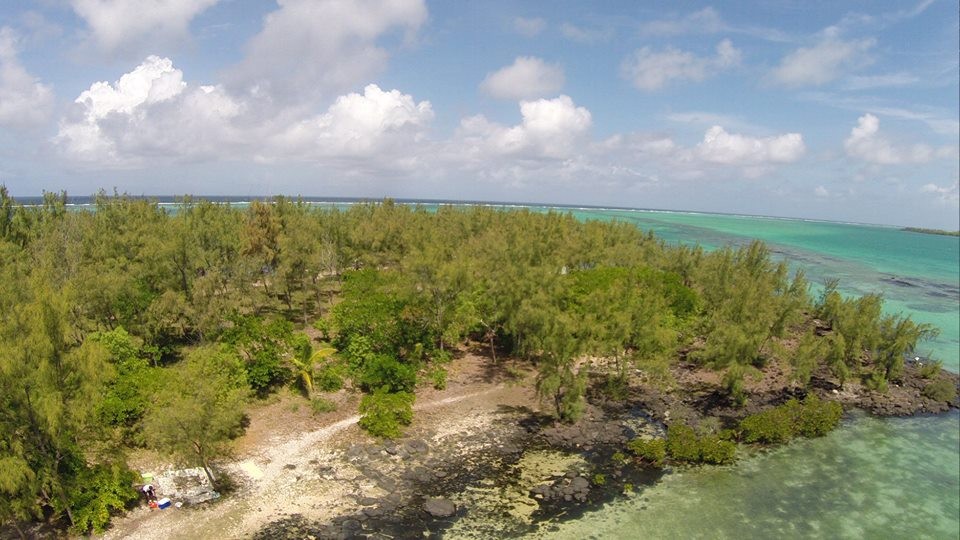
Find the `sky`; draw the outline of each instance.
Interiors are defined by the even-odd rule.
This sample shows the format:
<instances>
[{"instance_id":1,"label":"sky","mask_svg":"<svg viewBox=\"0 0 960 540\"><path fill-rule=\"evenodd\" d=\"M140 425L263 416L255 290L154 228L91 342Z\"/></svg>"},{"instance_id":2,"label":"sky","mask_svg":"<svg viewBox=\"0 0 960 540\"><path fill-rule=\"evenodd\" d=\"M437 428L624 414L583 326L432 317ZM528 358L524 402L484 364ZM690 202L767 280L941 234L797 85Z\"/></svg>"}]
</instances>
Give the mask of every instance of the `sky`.
<instances>
[{"instance_id":1,"label":"sky","mask_svg":"<svg viewBox=\"0 0 960 540\"><path fill-rule=\"evenodd\" d=\"M508 201L720 212L957 229L960 224L960 17L956 0L652 2L642 1L214 0L6 0L0 3L0 180L14 196L35 196L47 190L87 196L101 189L139 195L284 195Z\"/></svg>"}]
</instances>

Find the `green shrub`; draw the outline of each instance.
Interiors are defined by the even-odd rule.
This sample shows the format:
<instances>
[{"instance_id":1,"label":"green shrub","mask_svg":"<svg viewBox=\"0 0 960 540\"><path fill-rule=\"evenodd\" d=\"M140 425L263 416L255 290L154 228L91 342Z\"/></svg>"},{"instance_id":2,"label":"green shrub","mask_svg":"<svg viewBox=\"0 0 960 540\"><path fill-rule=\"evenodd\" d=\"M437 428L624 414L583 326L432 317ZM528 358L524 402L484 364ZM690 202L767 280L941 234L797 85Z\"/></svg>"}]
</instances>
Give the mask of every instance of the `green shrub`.
<instances>
[{"instance_id":1,"label":"green shrub","mask_svg":"<svg viewBox=\"0 0 960 540\"><path fill-rule=\"evenodd\" d=\"M138 498L138 494L132 487L138 476L124 465L117 464L112 466L100 465L83 469L77 476L77 482L69 490L68 496L74 522L73 528L76 532L85 533L91 530L97 533L103 532L109 522L111 513L122 510Z\"/></svg>"},{"instance_id":2,"label":"green shrub","mask_svg":"<svg viewBox=\"0 0 960 540\"><path fill-rule=\"evenodd\" d=\"M744 418L740 424L743 440L748 443L784 443L797 436L812 437L822 436L837 427L844 411L839 403L820 400L815 394L808 394L802 403L793 398L778 407Z\"/></svg>"},{"instance_id":3,"label":"green shrub","mask_svg":"<svg viewBox=\"0 0 960 540\"><path fill-rule=\"evenodd\" d=\"M734 462L736 451L736 443L726 440L721 439L719 435L705 435L699 440L700 460L705 463L714 464L727 464Z\"/></svg>"},{"instance_id":4,"label":"green shrub","mask_svg":"<svg viewBox=\"0 0 960 540\"><path fill-rule=\"evenodd\" d=\"M314 381L314 385L321 390L325 392L335 392L341 389L344 383L344 368L341 364L334 362L328 362L321 367L315 372Z\"/></svg>"},{"instance_id":5,"label":"green shrub","mask_svg":"<svg viewBox=\"0 0 960 540\"><path fill-rule=\"evenodd\" d=\"M957 394L955 386L949 381L945 379L941 379L928 384L923 388L922 393L925 396L936 401L943 402L949 402L954 400Z\"/></svg>"},{"instance_id":6,"label":"green shrub","mask_svg":"<svg viewBox=\"0 0 960 540\"><path fill-rule=\"evenodd\" d=\"M821 400L813 393L807 395L803 402L802 412L797 420L797 433L802 436L811 438L822 436L834 429L838 426L843 413L842 407L838 402L825 401Z\"/></svg>"},{"instance_id":7,"label":"green shrub","mask_svg":"<svg viewBox=\"0 0 960 540\"><path fill-rule=\"evenodd\" d=\"M628 379L625 373L611 373L606 376L603 387L603 393L609 400L620 401L626 398L629 387Z\"/></svg>"},{"instance_id":8,"label":"green shrub","mask_svg":"<svg viewBox=\"0 0 960 540\"><path fill-rule=\"evenodd\" d=\"M396 438L400 436L402 427L411 424L413 417L412 405L415 399L413 394L408 392L389 393L382 389L374 393L363 396L359 406L359 411L362 415L358 423L361 427L374 436L390 438Z\"/></svg>"},{"instance_id":9,"label":"green shrub","mask_svg":"<svg viewBox=\"0 0 960 540\"><path fill-rule=\"evenodd\" d=\"M370 356L361 368L360 385L363 390L368 391L378 390L385 387L387 392L412 392L416 384L416 367L412 365L398 360L394 357L386 354L375 354Z\"/></svg>"},{"instance_id":10,"label":"green shrub","mask_svg":"<svg viewBox=\"0 0 960 540\"><path fill-rule=\"evenodd\" d=\"M881 393L886 393L888 388L887 380L884 375L883 371L879 369L875 369L875 370L865 374L862 377L862 383L865 388Z\"/></svg>"},{"instance_id":11,"label":"green shrub","mask_svg":"<svg viewBox=\"0 0 960 540\"><path fill-rule=\"evenodd\" d=\"M626 464L627 460L627 456L623 452L617 451L611 456L611 460L618 465L622 465Z\"/></svg>"},{"instance_id":12,"label":"green shrub","mask_svg":"<svg viewBox=\"0 0 960 540\"><path fill-rule=\"evenodd\" d=\"M933 378L939 374L942 368L942 361L933 361L922 365L919 370L919 374L922 378L927 379Z\"/></svg>"},{"instance_id":13,"label":"green shrub","mask_svg":"<svg viewBox=\"0 0 960 540\"><path fill-rule=\"evenodd\" d=\"M330 323L327 319L323 318L319 318L312 323L313 328L320 332L322 340L326 341L330 339Z\"/></svg>"},{"instance_id":14,"label":"green shrub","mask_svg":"<svg viewBox=\"0 0 960 540\"><path fill-rule=\"evenodd\" d=\"M452 352L448 349L441 350L435 349L430 353L430 357L435 363L440 364L448 364L453 360L453 356Z\"/></svg>"},{"instance_id":15,"label":"green shrub","mask_svg":"<svg viewBox=\"0 0 960 540\"><path fill-rule=\"evenodd\" d=\"M594 485L598 486L602 486L606 484L606 479L605 474L601 473L596 473L593 477L593 481Z\"/></svg>"},{"instance_id":16,"label":"green shrub","mask_svg":"<svg viewBox=\"0 0 960 540\"><path fill-rule=\"evenodd\" d=\"M628 449L638 458L657 467L662 466L666 456L666 442L661 438L645 439L637 438L630 441L627 445Z\"/></svg>"},{"instance_id":17,"label":"green shrub","mask_svg":"<svg viewBox=\"0 0 960 540\"><path fill-rule=\"evenodd\" d=\"M447 383L447 372L445 368L441 367L436 367L431 371L430 378L431 378L433 387L438 390L445 390Z\"/></svg>"},{"instance_id":18,"label":"green shrub","mask_svg":"<svg viewBox=\"0 0 960 540\"><path fill-rule=\"evenodd\" d=\"M745 417L741 422L740 426L743 433L743 440L748 443L781 443L789 441L793 436L793 420L785 408L782 406Z\"/></svg>"},{"instance_id":19,"label":"green shrub","mask_svg":"<svg viewBox=\"0 0 960 540\"><path fill-rule=\"evenodd\" d=\"M329 400L322 398L313 398L310 402L311 408L314 414L319 414L336 411L337 407L335 403Z\"/></svg>"},{"instance_id":20,"label":"green shrub","mask_svg":"<svg viewBox=\"0 0 960 540\"><path fill-rule=\"evenodd\" d=\"M696 434L692 428L686 425L680 424L674 424L669 427L667 432L666 449L667 454L674 460L694 463L699 462L701 457L699 440Z\"/></svg>"}]
</instances>

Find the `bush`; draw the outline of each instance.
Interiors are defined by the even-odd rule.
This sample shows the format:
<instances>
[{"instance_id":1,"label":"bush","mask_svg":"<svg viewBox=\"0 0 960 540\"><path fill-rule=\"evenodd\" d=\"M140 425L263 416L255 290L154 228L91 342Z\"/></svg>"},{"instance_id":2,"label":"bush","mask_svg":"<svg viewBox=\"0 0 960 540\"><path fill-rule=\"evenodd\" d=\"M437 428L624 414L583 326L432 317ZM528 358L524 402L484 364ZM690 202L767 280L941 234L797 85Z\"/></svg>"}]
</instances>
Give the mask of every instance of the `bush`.
<instances>
[{"instance_id":1,"label":"bush","mask_svg":"<svg viewBox=\"0 0 960 540\"><path fill-rule=\"evenodd\" d=\"M937 376L941 370L942 366L942 361L933 361L926 364L922 364L919 370L919 374L921 378L928 379L933 378Z\"/></svg>"},{"instance_id":2,"label":"bush","mask_svg":"<svg viewBox=\"0 0 960 540\"><path fill-rule=\"evenodd\" d=\"M97 533L103 532L109 522L111 513L122 510L138 498L138 494L131 486L137 479L137 475L122 464L110 465L98 465L84 469L78 474L76 483L69 491L68 497L74 520L73 528L76 532L85 533L91 530Z\"/></svg>"},{"instance_id":3,"label":"bush","mask_svg":"<svg viewBox=\"0 0 960 540\"><path fill-rule=\"evenodd\" d=\"M337 407L335 403L329 400L322 398L313 398L310 402L311 408L314 414L319 414L336 411Z\"/></svg>"},{"instance_id":4,"label":"bush","mask_svg":"<svg viewBox=\"0 0 960 540\"><path fill-rule=\"evenodd\" d=\"M699 440L693 429L687 425L679 424L674 424L669 427L667 432L666 451L673 460L695 463L700 461L701 454Z\"/></svg>"},{"instance_id":5,"label":"bush","mask_svg":"<svg viewBox=\"0 0 960 540\"><path fill-rule=\"evenodd\" d=\"M416 368L412 365L399 361L395 357L384 354L374 354L364 363L360 376L360 382L361 388L368 392L385 388L387 392L412 392L416 384Z\"/></svg>"},{"instance_id":6,"label":"bush","mask_svg":"<svg viewBox=\"0 0 960 540\"><path fill-rule=\"evenodd\" d=\"M808 394L803 403L802 412L797 421L797 431L799 435L810 438L822 436L834 429L838 426L843 413L842 407L838 402L823 401L813 394Z\"/></svg>"},{"instance_id":7,"label":"bush","mask_svg":"<svg viewBox=\"0 0 960 540\"><path fill-rule=\"evenodd\" d=\"M793 399L775 408L744 418L740 424L744 441L748 443L784 443L797 436L815 437L824 435L838 426L843 413L842 407L839 403L820 400L815 394L808 394L802 403Z\"/></svg>"},{"instance_id":8,"label":"bush","mask_svg":"<svg viewBox=\"0 0 960 540\"><path fill-rule=\"evenodd\" d=\"M330 339L331 334L330 323L327 319L323 318L319 318L312 323L313 328L321 333L321 338L326 341Z\"/></svg>"},{"instance_id":9,"label":"bush","mask_svg":"<svg viewBox=\"0 0 960 540\"><path fill-rule=\"evenodd\" d=\"M609 399L615 401L621 401L626 398L629 387L629 382L626 373L611 373L606 376L603 387L603 394Z\"/></svg>"},{"instance_id":10,"label":"bush","mask_svg":"<svg viewBox=\"0 0 960 540\"><path fill-rule=\"evenodd\" d=\"M770 444L788 442L793 436L793 420L785 408L782 406L746 417L741 421L740 426L743 433L743 440L748 443L765 443Z\"/></svg>"},{"instance_id":11,"label":"bush","mask_svg":"<svg viewBox=\"0 0 960 540\"><path fill-rule=\"evenodd\" d=\"M371 435L388 438L398 438L401 434L401 427L408 425L412 422L413 416L412 405L415 398L413 394L408 392L391 393L381 390L363 397L359 406L359 410L362 415L358 423L360 427L368 431Z\"/></svg>"},{"instance_id":12,"label":"bush","mask_svg":"<svg viewBox=\"0 0 960 540\"><path fill-rule=\"evenodd\" d=\"M314 383L316 387L325 392L335 392L339 390L344 386L343 373L344 369L342 365L334 362L328 362L318 369L315 374Z\"/></svg>"},{"instance_id":13,"label":"bush","mask_svg":"<svg viewBox=\"0 0 960 540\"><path fill-rule=\"evenodd\" d=\"M445 368L437 367L431 371L430 377L432 381L433 387L438 390L443 390L446 388L447 380L447 372Z\"/></svg>"},{"instance_id":14,"label":"bush","mask_svg":"<svg viewBox=\"0 0 960 540\"><path fill-rule=\"evenodd\" d=\"M863 375L862 380L862 384L867 389L881 393L886 393L888 388L887 380L884 375L883 371L879 369L875 369L875 370Z\"/></svg>"},{"instance_id":15,"label":"bush","mask_svg":"<svg viewBox=\"0 0 960 540\"><path fill-rule=\"evenodd\" d=\"M605 474L601 473L596 473L593 477L593 481L594 485L598 486L602 486L606 484L606 479Z\"/></svg>"},{"instance_id":16,"label":"bush","mask_svg":"<svg viewBox=\"0 0 960 540\"><path fill-rule=\"evenodd\" d=\"M662 466L666 456L666 444L663 438L644 439L640 438L636 438L628 443L627 447L636 457L657 467Z\"/></svg>"},{"instance_id":17,"label":"bush","mask_svg":"<svg viewBox=\"0 0 960 540\"><path fill-rule=\"evenodd\" d=\"M714 464L727 464L734 462L736 451L736 443L723 439L717 435L706 435L699 440L700 460L705 463Z\"/></svg>"},{"instance_id":18,"label":"bush","mask_svg":"<svg viewBox=\"0 0 960 540\"><path fill-rule=\"evenodd\" d=\"M945 379L941 379L930 383L925 386L922 391L922 395L939 402L952 402L956 397L956 387L949 381Z\"/></svg>"}]
</instances>

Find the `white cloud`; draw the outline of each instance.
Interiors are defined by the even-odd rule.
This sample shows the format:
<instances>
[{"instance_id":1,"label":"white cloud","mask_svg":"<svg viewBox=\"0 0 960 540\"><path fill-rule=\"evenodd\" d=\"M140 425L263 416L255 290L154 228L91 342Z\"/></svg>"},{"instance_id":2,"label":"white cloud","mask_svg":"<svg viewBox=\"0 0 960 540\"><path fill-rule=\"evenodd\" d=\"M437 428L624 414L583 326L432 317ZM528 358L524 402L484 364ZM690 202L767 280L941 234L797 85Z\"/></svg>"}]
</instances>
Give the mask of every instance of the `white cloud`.
<instances>
[{"instance_id":1,"label":"white cloud","mask_svg":"<svg viewBox=\"0 0 960 540\"><path fill-rule=\"evenodd\" d=\"M900 87L913 85L921 81L918 77L909 73L900 72L881 75L863 76L851 76L843 83L843 89L855 91L879 88Z\"/></svg>"},{"instance_id":2,"label":"white cloud","mask_svg":"<svg viewBox=\"0 0 960 540\"><path fill-rule=\"evenodd\" d=\"M246 58L229 73L231 88L262 99L264 108L271 104L292 105L315 102L319 99L329 99L364 83L385 66L388 54L377 41L392 30L404 31L409 39L427 19L427 9L424 0L278 0L280 8L266 16L263 30L248 42Z\"/></svg>"},{"instance_id":3,"label":"white cloud","mask_svg":"<svg viewBox=\"0 0 960 540\"><path fill-rule=\"evenodd\" d=\"M560 33L566 38L580 43L587 44L609 41L614 35L612 28L586 28L566 22L560 26Z\"/></svg>"},{"instance_id":4,"label":"white cloud","mask_svg":"<svg viewBox=\"0 0 960 540\"><path fill-rule=\"evenodd\" d=\"M869 65L872 61L867 53L877 43L872 39L851 40L845 41L840 39L836 29L827 29L820 42L810 47L801 47L791 52L782 59L779 66L772 71L772 79L777 83L788 87L817 86L830 82L847 72Z\"/></svg>"},{"instance_id":5,"label":"white cloud","mask_svg":"<svg viewBox=\"0 0 960 540\"><path fill-rule=\"evenodd\" d=\"M732 25L723 20L719 12L710 6L683 16L672 16L650 21L640 24L639 31L642 35L651 36L675 36L687 34L706 35L721 33L740 34L764 40L776 42L793 42L793 37L778 29L765 27Z\"/></svg>"},{"instance_id":6,"label":"white cloud","mask_svg":"<svg viewBox=\"0 0 960 540\"><path fill-rule=\"evenodd\" d=\"M818 197L824 198L829 197L830 193L829 192L824 186L820 185L819 185L814 189L814 194Z\"/></svg>"},{"instance_id":7,"label":"white cloud","mask_svg":"<svg viewBox=\"0 0 960 540\"><path fill-rule=\"evenodd\" d=\"M648 47L641 48L624 60L621 66L621 74L637 88L646 91L654 91L662 88L673 81L700 81L723 70L739 65L741 60L741 51L735 48L729 40L723 40L717 45L715 57L700 57L688 52L669 47L661 51L655 51Z\"/></svg>"},{"instance_id":8,"label":"white cloud","mask_svg":"<svg viewBox=\"0 0 960 540\"><path fill-rule=\"evenodd\" d=\"M412 96L393 90L386 92L372 84L366 87L363 94L352 93L338 98L324 114L293 124L272 138L271 145L277 155L297 155L310 159L333 156L342 157L382 157L391 150L403 150L422 141L425 136L425 130L435 116L429 101L415 102Z\"/></svg>"},{"instance_id":9,"label":"white cloud","mask_svg":"<svg viewBox=\"0 0 960 540\"><path fill-rule=\"evenodd\" d=\"M182 73L169 59L152 56L114 83L96 82L76 99L75 116L62 120L54 141L64 155L72 160L116 168L144 167L156 162L245 160L252 157L261 161L273 161L281 158L306 161L339 160L362 160L367 168L390 167L398 161L398 157L421 140L434 116L430 102L415 102L413 98L396 90L384 91L375 85L368 85L362 94L352 93L340 97L322 114L295 114L289 111L265 118L255 110L257 103L245 97L235 97L221 86L196 86L184 82Z\"/></svg>"},{"instance_id":10,"label":"white cloud","mask_svg":"<svg viewBox=\"0 0 960 540\"><path fill-rule=\"evenodd\" d=\"M18 38L10 27L1 27L0 32L0 126L9 126L17 128L26 128L40 125L48 119L53 105L53 93L49 86L43 84L26 70L19 60L18 53Z\"/></svg>"},{"instance_id":11,"label":"white cloud","mask_svg":"<svg viewBox=\"0 0 960 540\"><path fill-rule=\"evenodd\" d=\"M931 193L935 195L940 202L957 204L960 200L960 184L956 183L949 186L942 186L932 183L925 184L920 191L924 193Z\"/></svg>"},{"instance_id":12,"label":"white cloud","mask_svg":"<svg viewBox=\"0 0 960 540\"><path fill-rule=\"evenodd\" d=\"M761 132L766 130L762 127L757 125L746 120L740 116L692 110L693 111L677 111L666 114L664 117L667 121L685 124L689 124L706 128L716 125L720 125L730 128L742 131L748 131Z\"/></svg>"},{"instance_id":13,"label":"white cloud","mask_svg":"<svg viewBox=\"0 0 960 540\"><path fill-rule=\"evenodd\" d=\"M546 27L546 21L541 18L535 18L515 17L511 22L513 30L520 35L527 37L534 37L540 34Z\"/></svg>"},{"instance_id":14,"label":"white cloud","mask_svg":"<svg viewBox=\"0 0 960 540\"><path fill-rule=\"evenodd\" d=\"M55 143L65 155L77 161L95 163L110 167L124 167L137 166L152 157L161 157L172 160L194 159L229 153L232 136L229 120L240 114L242 106L218 87L208 86L188 88L181 71L175 68L169 59L152 56L111 85L107 82L97 82L77 97L74 117L61 120Z\"/></svg>"},{"instance_id":15,"label":"white cloud","mask_svg":"<svg viewBox=\"0 0 960 540\"><path fill-rule=\"evenodd\" d=\"M534 57L517 57L514 63L495 72L489 73L481 84L481 89L490 96L501 99L517 100L534 98L557 94L563 87L565 78L563 70L559 65L546 63L542 59Z\"/></svg>"},{"instance_id":16,"label":"white cloud","mask_svg":"<svg viewBox=\"0 0 960 540\"><path fill-rule=\"evenodd\" d=\"M692 33L716 33L728 28L717 11L710 6L682 17L658 20L642 24L640 28L642 33L657 36L668 36Z\"/></svg>"},{"instance_id":17,"label":"white cloud","mask_svg":"<svg viewBox=\"0 0 960 540\"><path fill-rule=\"evenodd\" d=\"M168 45L177 43L188 36L189 23L198 15L218 2L220 0L152 0L147 2L140 0L71 0L71 5L76 14L85 20L91 31L93 39L101 50L112 53L147 44L155 46L159 43Z\"/></svg>"},{"instance_id":18,"label":"white cloud","mask_svg":"<svg viewBox=\"0 0 960 540\"><path fill-rule=\"evenodd\" d=\"M789 163L797 160L805 153L806 149L801 133L789 133L772 137L756 138L727 132L720 126L713 126L705 133L703 141L697 145L696 151L698 156L706 162L743 166L776 163Z\"/></svg>"},{"instance_id":19,"label":"white cloud","mask_svg":"<svg viewBox=\"0 0 960 540\"><path fill-rule=\"evenodd\" d=\"M591 113L585 108L576 106L569 96L562 95L556 98L520 102L522 120L519 125L507 127L491 122L481 115L463 119L455 142L456 152L470 158L482 159L490 155L511 156L536 159L566 159L574 156L581 144L587 141L592 123Z\"/></svg>"},{"instance_id":20,"label":"white cloud","mask_svg":"<svg viewBox=\"0 0 960 540\"><path fill-rule=\"evenodd\" d=\"M937 149L925 144L915 144L907 146L899 146L894 144L879 133L879 118L869 113L858 118L858 123L851 131L850 136L844 141L844 147L848 155L868 162L884 165L911 163L924 163L936 158L947 158L956 156L956 148L947 146Z\"/></svg>"}]
</instances>

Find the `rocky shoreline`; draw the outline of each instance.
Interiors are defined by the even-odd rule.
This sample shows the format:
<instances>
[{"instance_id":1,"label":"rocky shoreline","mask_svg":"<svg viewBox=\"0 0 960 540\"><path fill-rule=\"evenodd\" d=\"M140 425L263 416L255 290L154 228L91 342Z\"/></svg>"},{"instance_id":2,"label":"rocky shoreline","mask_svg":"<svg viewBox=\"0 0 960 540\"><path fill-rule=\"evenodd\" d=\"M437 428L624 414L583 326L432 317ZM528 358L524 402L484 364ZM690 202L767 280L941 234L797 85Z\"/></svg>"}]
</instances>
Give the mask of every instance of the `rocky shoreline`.
<instances>
[{"instance_id":1,"label":"rocky shoreline","mask_svg":"<svg viewBox=\"0 0 960 540\"><path fill-rule=\"evenodd\" d=\"M642 490L672 471L639 467L623 454L626 442L639 435L662 435L666 425L677 421L696 426L711 422L727 428L742 417L780 404L803 393L790 387L755 389L746 408L733 407L711 386L695 379L696 367L680 364L675 375L681 385L670 391L645 386L633 387L627 398L614 403L593 392L587 415L575 425L555 424L550 417L524 407L499 407L484 429L467 432L448 431L443 434L345 447L340 456L363 474L354 478L357 510L326 520L312 520L300 514L292 514L263 525L253 538L436 538L446 536L461 538L515 537L538 530L549 531L554 522L571 519L627 493L642 497ZM917 365L907 365L902 383L882 395L851 383L840 389L821 374L815 376L811 390L822 398L841 402L848 409L859 408L877 416L897 416L940 413L959 406L957 399L950 403L938 403L920 393L929 380L920 377ZM959 386L960 376L943 371L937 376ZM361 484L374 485L377 496L364 495Z\"/></svg>"}]
</instances>

